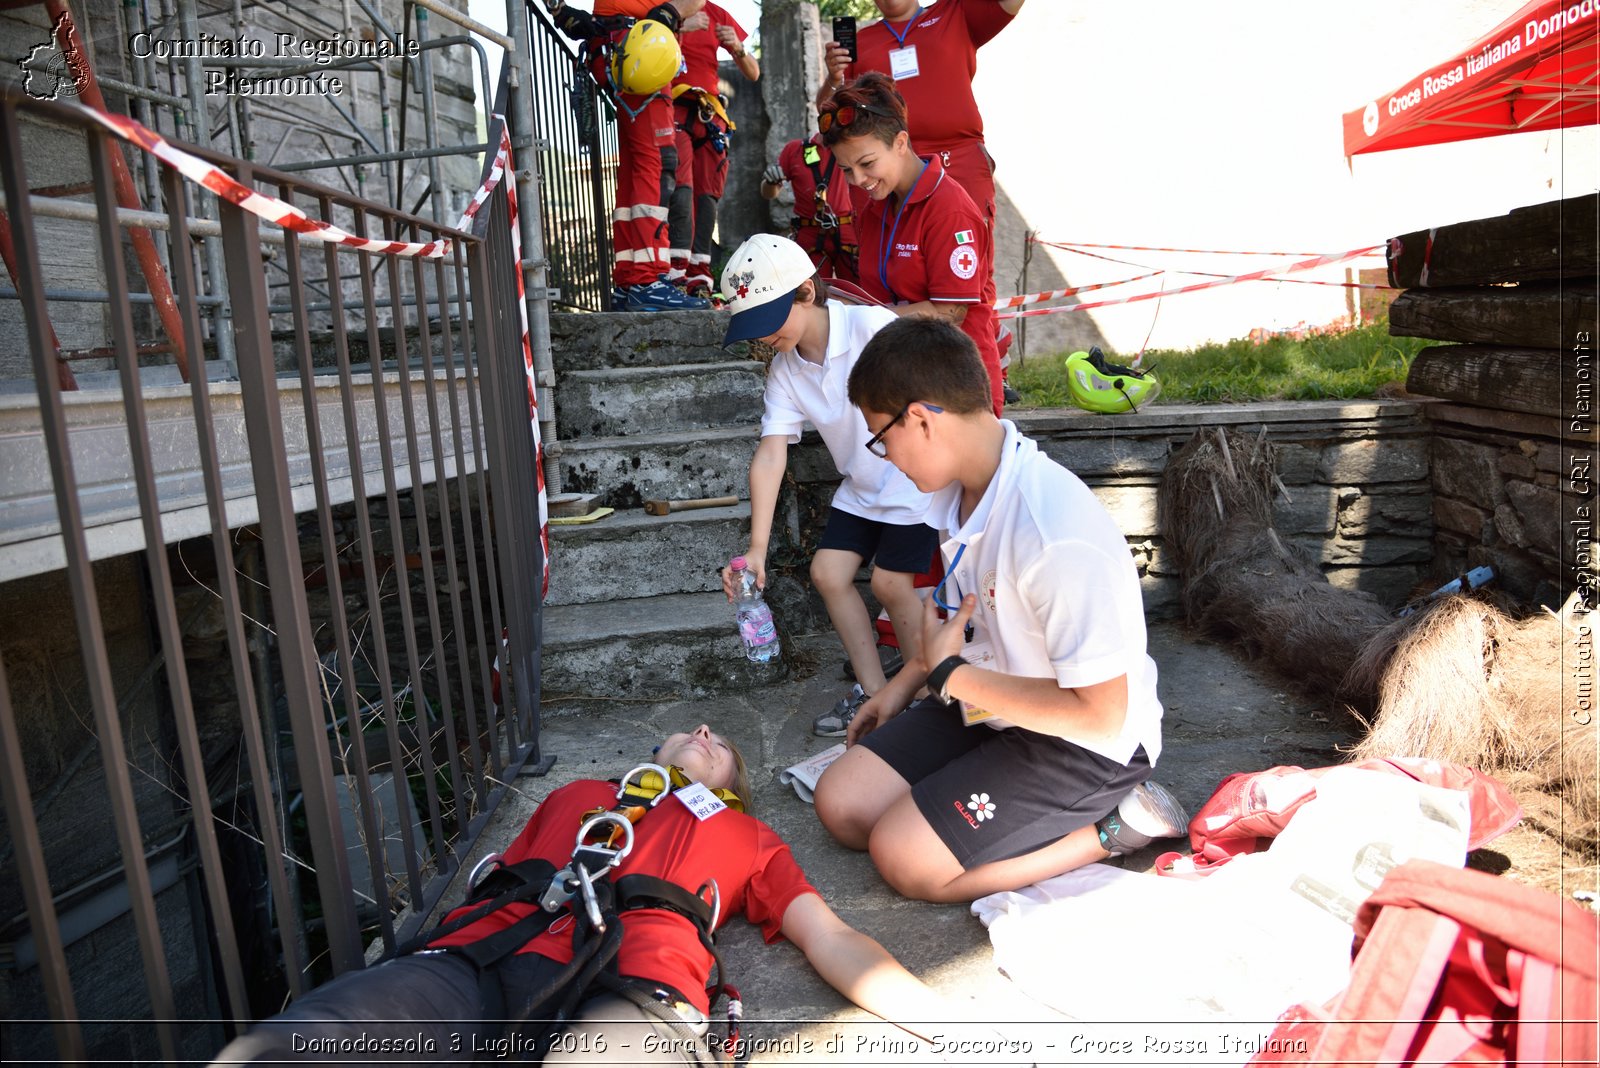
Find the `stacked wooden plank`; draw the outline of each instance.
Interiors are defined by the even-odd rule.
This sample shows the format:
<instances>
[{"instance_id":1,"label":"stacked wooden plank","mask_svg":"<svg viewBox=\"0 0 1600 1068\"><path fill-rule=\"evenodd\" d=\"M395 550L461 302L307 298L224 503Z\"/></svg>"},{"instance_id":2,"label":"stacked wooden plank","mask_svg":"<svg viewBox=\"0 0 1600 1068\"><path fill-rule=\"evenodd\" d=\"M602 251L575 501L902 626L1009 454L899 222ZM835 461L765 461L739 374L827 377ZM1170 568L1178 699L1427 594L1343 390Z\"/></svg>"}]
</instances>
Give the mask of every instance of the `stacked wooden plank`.
<instances>
[{"instance_id":1,"label":"stacked wooden plank","mask_svg":"<svg viewBox=\"0 0 1600 1068\"><path fill-rule=\"evenodd\" d=\"M1427 408L1435 433L1432 458L1438 567L1446 573L1490 563L1511 592L1531 600L1550 601L1581 585L1593 589L1595 486L1590 470L1596 450L1595 391L1600 340L1600 196L1593 194L1516 209L1507 215L1418 231L1389 241L1389 284L1406 288L1390 308L1390 333L1457 343L1426 348L1415 358L1406 386L1411 393L1441 399Z\"/></svg>"}]
</instances>

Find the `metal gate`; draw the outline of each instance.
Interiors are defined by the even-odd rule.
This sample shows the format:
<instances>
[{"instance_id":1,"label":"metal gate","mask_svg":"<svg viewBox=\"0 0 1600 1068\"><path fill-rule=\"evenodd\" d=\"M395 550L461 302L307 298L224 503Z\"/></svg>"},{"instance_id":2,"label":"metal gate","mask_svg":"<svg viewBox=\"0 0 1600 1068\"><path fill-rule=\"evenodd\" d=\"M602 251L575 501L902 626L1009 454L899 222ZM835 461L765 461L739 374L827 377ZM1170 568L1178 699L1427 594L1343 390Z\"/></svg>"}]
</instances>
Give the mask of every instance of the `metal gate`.
<instances>
[{"instance_id":1,"label":"metal gate","mask_svg":"<svg viewBox=\"0 0 1600 1068\"><path fill-rule=\"evenodd\" d=\"M32 682L0 661L0 779L8 836L0 851L0 998L11 1009L0 1042L17 1059L207 1060L232 1031L327 977L360 967L369 948L392 948L422 924L520 766L536 757L541 568L535 457L504 181L487 203L484 239L280 172L184 146L250 189L366 239L450 245L440 258L401 258L261 227L256 215L219 196L226 282L233 306L238 380L153 389L142 384L132 315L142 287L123 245L128 226L145 226L162 244L189 354L208 350L198 309L204 263L190 234L192 185L163 167L164 219L118 208L112 162L123 146L79 109L10 96L0 99L0 165L37 394L37 426L0 444L0 470L41 472L34 505L0 513L0 560L36 559L30 582L58 582L70 611L88 706L77 758L52 764L30 749ZM31 144L80 142L95 210L75 255L98 255L121 391L63 402L50 333L51 287L28 178ZM142 673L125 670L128 638L108 636L102 620L131 600L146 621ZM270 305L263 263L270 256L289 272L286 305ZM125 432L124 453L86 457L87 440ZM91 400L121 415L90 427ZM51 605L11 603L6 611L49 614Z\"/></svg>"}]
</instances>

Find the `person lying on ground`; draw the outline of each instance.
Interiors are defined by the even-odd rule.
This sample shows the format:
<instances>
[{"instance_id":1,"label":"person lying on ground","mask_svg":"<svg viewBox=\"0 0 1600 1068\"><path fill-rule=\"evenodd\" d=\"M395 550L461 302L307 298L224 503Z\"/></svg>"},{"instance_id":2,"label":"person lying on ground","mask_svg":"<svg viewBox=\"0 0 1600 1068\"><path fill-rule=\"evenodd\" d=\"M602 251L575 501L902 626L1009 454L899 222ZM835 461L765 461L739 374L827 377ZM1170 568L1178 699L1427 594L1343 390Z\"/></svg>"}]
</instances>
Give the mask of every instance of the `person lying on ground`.
<instances>
[{"instance_id":1,"label":"person lying on ground","mask_svg":"<svg viewBox=\"0 0 1600 1068\"><path fill-rule=\"evenodd\" d=\"M959 1021L965 1012L911 975L877 941L845 924L810 885L785 844L768 825L742 810L750 791L743 758L732 742L704 725L666 737L654 754L654 763L669 772L671 794L630 822L633 841L598 895L610 921L599 944L614 940L614 960L587 983L568 982L575 957L575 928L588 924L581 888L569 906L546 913L537 895L487 911L470 903L454 910L418 949L319 986L223 1049L214 1064L297 1062L393 1064L388 1048L407 1049L406 1063L469 1063L480 1052L510 1051L544 1063L726 1063L708 1045L709 982L719 966L693 912L715 928L737 913L759 926L767 942L793 941L822 978L851 1001L889 1021ZM557 868L572 861L577 830L596 812L610 812L619 800L619 784L584 778L551 791L480 886L497 892L535 860ZM929 1038L929 1028L995 1044L997 1033L979 1024L904 1024L908 1030ZM652 884L636 892L628 877L647 876L681 887L681 898ZM717 899L716 910L684 908L682 898ZM558 1014L567 1017L547 1031L539 1023Z\"/></svg>"}]
</instances>

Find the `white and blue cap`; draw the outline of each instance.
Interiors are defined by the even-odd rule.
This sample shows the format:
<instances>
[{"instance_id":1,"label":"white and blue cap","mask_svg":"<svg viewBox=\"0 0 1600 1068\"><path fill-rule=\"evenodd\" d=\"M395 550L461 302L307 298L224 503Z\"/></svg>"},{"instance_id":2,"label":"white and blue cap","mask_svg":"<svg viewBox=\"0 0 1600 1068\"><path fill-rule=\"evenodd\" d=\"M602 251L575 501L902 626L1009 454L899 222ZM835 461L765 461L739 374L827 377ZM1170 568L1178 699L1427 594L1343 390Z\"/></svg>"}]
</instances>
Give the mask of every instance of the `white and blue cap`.
<instances>
[{"instance_id":1,"label":"white and blue cap","mask_svg":"<svg viewBox=\"0 0 1600 1068\"><path fill-rule=\"evenodd\" d=\"M776 332L786 320L799 286L816 275L816 268L802 248L791 240L777 235L758 234L749 238L734 251L723 270L721 287L726 306L733 314L723 344L764 337Z\"/></svg>"}]
</instances>

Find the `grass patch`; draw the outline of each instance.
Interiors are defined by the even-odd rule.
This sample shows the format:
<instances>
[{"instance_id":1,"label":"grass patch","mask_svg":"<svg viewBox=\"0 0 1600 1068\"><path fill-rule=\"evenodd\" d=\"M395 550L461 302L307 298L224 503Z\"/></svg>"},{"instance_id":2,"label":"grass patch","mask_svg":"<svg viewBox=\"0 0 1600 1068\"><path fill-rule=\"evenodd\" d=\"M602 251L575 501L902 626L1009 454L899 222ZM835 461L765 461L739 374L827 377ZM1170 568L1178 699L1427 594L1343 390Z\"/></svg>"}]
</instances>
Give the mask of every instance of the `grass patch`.
<instances>
[{"instance_id":1,"label":"grass patch","mask_svg":"<svg viewBox=\"0 0 1600 1068\"><path fill-rule=\"evenodd\" d=\"M1147 350L1142 364L1161 381L1162 391L1158 402L1238 402L1256 400L1300 400L1374 397L1383 387L1403 384L1415 354L1434 343L1424 339L1389 336L1385 320L1340 333L1304 338L1274 337L1259 345L1242 339L1185 350ZM1071 407L1063 354L1031 358L1010 368L1009 382L1022 396L1020 407ZM1107 355L1115 363L1132 356Z\"/></svg>"}]
</instances>

